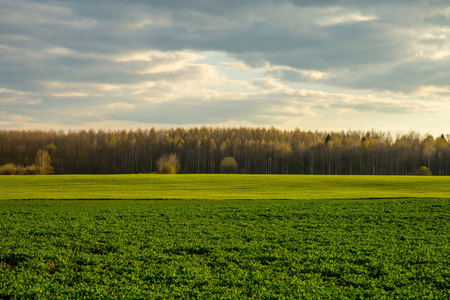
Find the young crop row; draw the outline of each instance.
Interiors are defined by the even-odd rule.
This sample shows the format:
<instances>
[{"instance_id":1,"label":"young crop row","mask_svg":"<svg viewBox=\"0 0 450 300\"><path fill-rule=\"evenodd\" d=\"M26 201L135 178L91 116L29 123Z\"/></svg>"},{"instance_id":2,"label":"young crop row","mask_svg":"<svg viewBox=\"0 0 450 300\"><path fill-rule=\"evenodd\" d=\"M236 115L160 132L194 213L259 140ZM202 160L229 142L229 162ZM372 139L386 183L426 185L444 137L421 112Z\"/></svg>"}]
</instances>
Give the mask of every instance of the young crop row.
<instances>
[{"instance_id":1,"label":"young crop row","mask_svg":"<svg viewBox=\"0 0 450 300\"><path fill-rule=\"evenodd\" d=\"M448 299L450 295L449 245L450 199L424 199L420 200L286 201L0 201L0 298L104 298L113 297L161 299L176 298L212 298L221 299L254 298L273 299L277 298L352 299L374 298L379 299Z\"/></svg>"}]
</instances>

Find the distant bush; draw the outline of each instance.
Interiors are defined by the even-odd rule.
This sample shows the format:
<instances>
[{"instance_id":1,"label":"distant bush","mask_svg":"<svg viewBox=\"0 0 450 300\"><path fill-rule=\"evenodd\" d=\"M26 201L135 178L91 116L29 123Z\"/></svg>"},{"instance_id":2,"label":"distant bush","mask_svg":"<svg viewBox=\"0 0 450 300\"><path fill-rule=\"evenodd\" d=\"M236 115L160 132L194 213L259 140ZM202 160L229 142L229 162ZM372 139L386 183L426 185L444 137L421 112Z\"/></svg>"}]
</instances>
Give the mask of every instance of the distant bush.
<instances>
[{"instance_id":1,"label":"distant bush","mask_svg":"<svg viewBox=\"0 0 450 300\"><path fill-rule=\"evenodd\" d=\"M424 176L431 176L432 174L432 173L427 167L423 166L422 166L417 173L417 175Z\"/></svg>"},{"instance_id":2,"label":"distant bush","mask_svg":"<svg viewBox=\"0 0 450 300\"><path fill-rule=\"evenodd\" d=\"M222 173L236 173L238 169L238 165L234 157L225 157L222 161L220 165L220 170L221 168Z\"/></svg>"},{"instance_id":3,"label":"distant bush","mask_svg":"<svg viewBox=\"0 0 450 300\"><path fill-rule=\"evenodd\" d=\"M35 158L35 164L24 167L23 165L15 165L11 163L1 166L0 167L0 175L33 175L38 174L43 175L54 174L54 169L51 165L51 159L49 154L47 150L41 149L37 151ZM55 146L48 145L51 149Z\"/></svg>"},{"instance_id":4,"label":"distant bush","mask_svg":"<svg viewBox=\"0 0 450 300\"><path fill-rule=\"evenodd\" d=\"M34 175L38 173L37 167L33 164L34 165L29 165L23 168L22 170L22 174L25 175Z\"/></svg>"},{"instance_id":5,"label":"distant bush","mask_svg":"<svg viewBox=\"0 0 450 300\"><path fill-rule=\"evenodd\" d=\"M16 175L18 171L18 168L13 164L7 164L0 167L0 174L3 175Z\"/></svg>"},{"instance_id":6,"label":"distant bush","mask_svg":"<svg viewBox=\"0 0 450 300\"><path fill-rule=\"evenodd\" d=\"M159 173L164 174L173 174L178 173L180 164L179 165L179 160L177 155L175 154L171 154L169 155L165 154L160 157L157 162L157 169ZM169 164L174 170L175 171L172 173L163 173L163 169L167 165L165 164ZM164 170L167 172L168 170L169 169Z\"/></svg>"},{"instance_id":7,"label":"distant bush","mask_svg":"<svg viewBox=\"0 0 450 300\"><path fill-rule=\"evenodd\" d=\"M22 165L15 165L10 163L2 166L0 166L0 175L26 175L47 174L52 174L53 172L53 167L49 166L47 166L46 170L41 170L40 168L33 164L34 165L29 165L25 167Z\"/></svg>"},{"instance_id":8,"label":"distant bush","mask_svg":"<svg viewBox=\"0 0 450 300\"><path fill-rule=\"evenodd\" d=\"M176 174L175 168L169 163L168 162L164 164L160 170L160 173L163 174Z\"/></svg>"}]
</instances>

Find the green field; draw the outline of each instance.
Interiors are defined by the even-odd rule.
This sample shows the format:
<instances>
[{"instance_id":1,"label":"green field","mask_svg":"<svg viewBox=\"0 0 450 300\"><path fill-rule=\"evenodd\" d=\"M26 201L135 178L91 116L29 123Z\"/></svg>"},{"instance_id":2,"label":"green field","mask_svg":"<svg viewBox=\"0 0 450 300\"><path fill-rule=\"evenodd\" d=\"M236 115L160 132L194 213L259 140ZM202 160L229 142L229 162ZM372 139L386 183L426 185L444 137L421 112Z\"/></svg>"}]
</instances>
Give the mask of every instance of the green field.
<instances>
[{"instance_id":1,"label":"green field","mask_svg":"<svg viewBox=\"0 0 450 300\"><path fill-rule=\"evenodd\" d=\"M388 198L450 198L450 177L387 176L344 176L290 175L152 175L68 175L46 176L0 176L0 199L154 199L253 199L257 200L272 199L363 199Z\"/></svg>"},{"instance_id":2,"label":"green field","mask_svg":"<svg viewBox=\"0 0 450 300\"><path fill-rule=\"evenodd\" d=\"M247 298L270 299L286 298L305 299L450 299L449 243L450 235L450 199L399 199L387 200L223 201L41 201L0 201L0 299L84 298L113 298L166 299L170 298L237 299Z\"/></svg>"},{"instance_id":3,"label":"green field","mask_svg":"<svg viewBox=\"0 0 450 300\"><path fill-rule=\"evenodd\" d=\"M0 203L0 299L130 299L344 299L450 299L450 180L445 177L310 176L220 175L119 175L115 176L0 176ZM191 199L187 201L164 200L160 201L132 200L139 199ZM128 199L128 201L114 200L80 201L76 199ZM201 201L192 199L229 199L221 201ZM10 200L6 199L52 199L48 200Z\"/></svg>"}]
</instances>

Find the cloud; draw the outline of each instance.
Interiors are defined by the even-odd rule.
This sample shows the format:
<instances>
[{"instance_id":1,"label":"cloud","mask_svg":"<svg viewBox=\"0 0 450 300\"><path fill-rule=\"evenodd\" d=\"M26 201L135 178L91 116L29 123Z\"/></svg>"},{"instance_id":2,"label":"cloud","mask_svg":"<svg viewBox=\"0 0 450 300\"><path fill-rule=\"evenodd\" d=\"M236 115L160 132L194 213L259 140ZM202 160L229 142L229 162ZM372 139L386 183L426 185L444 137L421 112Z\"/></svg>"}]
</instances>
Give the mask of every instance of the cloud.
<instances>
[{"instance_id":1,"label":"cloud","mask_svg":"<svg viewBox=\"0 0 450 300\"><path fill-rule=\"evenodd\" d=\"M31 117L15 123L66 125L127 123L134 124L224 124L240 120L244 124L294 124L314 119L325 123L336 116L355 113L374 114L381 118L389 118L389 114L408 115L420 113L437 115L448 107L450 68L450 4L446 0L424 1L358 1L354 0L322 1L293 0L289 1L257 0L241 1L142 1L30 0L24 1L0 0L0 108L3 126L11 126L11 115Z\"/></svg>"},{"instance_id":2,"label":"cloud","mask_svg":"<svg viewBox=\"0 0 450 300\"><path fill-rule=\"evenodd\" d=\"M321 18L316 21L316 25L326 27L330 26L334 26L342 24L348 24L355 23L372 21L377 19L377 17L373 16L364 16L358 13L354 13L352 14L348 14L332 16L332 17L329 16Z\"/></svg>"},{"instance_id":3,"label":"cloud","mask_svg":"<svg viewBox=\"0 0 450 300\"><path fill-rule=\"evenodd\" d=\"M7 128L11 127L12 126L18 126L16 125L23 126L27 126L28 123L33 120L33 118L28 116L21 115L15 114L11 114L7 112L3 111L0 111L0 126Z\"/></svg>"},{"instance_id":4,"label":"cloud","mask_svg":"<svg viewBox=\"0 0 450 300\"><path fill-rule=\"evenodd\" d=\"M349 94L327 93L308 90L294 90L277 86L273 87L270 81L256 80L265 85L269 85L264 92L241 93L226 97L220 94L212 95L207 99L191 98L187 97L169 102L156 103L146 106L138 106L125 112L114 112L107 114L105 118L117 120L154 123L159 124L164 123L185 125L200 124L220 124L225 123L229 120L244 120L247 124L274 125L283 126L293 120L301 120L307 118L315 118L327 112L333 111L338 114L357 113L362 115L374 113L392 115L405 115L418 113L431 114L450 109L450 103L443 103L436 101L392 99L369 96L357 96ZM230 101L230 97L235 99Z\"/></svg>"},{"instance_id":5,"label":"cloud","mask_svg":"<svg viewBox=\"0 0 450 300\"><path fill-rule=\"evenodd\" d=\"M332 76L331 74L319 71L311 70L300 70L295 68L287 67L271 67L266 70L264 74L271 77L277 78L283 81L292 82L310 82L321 81L327 79Z\"/></svg>"},{"instance_id":6,"label":"cloud","mask_svg":"<svg viewBox=\"0 0 450 300\"><path fill-rule=\"evenodd\" d=\"M348 74L345 77L333 78L332 82L335 84L348 86L357 89L369 89L383 91L387 91L404 93L412 96L417 95L417 91L426 86L439 86L444 87L448 86L450 75L450 56L443 59L434 59L419 57L390 66L385 66L371 71L370 73L366 74L367 70L362 70L358 72Z\"/></svg>"},{"instance_id":7,"label":"cloud","mask_svg":"<svg viewBox=\"0 0 450 300\"><path fill-rule=\"evenodd\" d=\"M271 90L281 90L286 89L286 86L282 84L275 80L268 78L259 78L254 80L253 81L253 86L264 89Z\"/></svg>"},{"instance_id":8,"label":"cloud","mask_svg":"<svg viewBox=\"0 0 450 300\"><path fill-rule=\"evenodd\" d=\"M450 10L448 10L446 15L441 12L437 14L429 16L424 19L425 22L430 24L442 27L450 27Z\"/></svg>"}]
</instances>

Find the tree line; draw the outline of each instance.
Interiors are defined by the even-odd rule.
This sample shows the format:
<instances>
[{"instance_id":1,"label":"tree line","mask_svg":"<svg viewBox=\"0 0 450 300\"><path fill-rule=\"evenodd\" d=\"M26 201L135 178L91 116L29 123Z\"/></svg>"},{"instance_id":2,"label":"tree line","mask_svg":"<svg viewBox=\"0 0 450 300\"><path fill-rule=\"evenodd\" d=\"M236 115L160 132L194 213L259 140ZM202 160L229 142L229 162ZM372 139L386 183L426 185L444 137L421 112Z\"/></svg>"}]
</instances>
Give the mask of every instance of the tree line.
<instances>
[{"instance_id":1,"label":"tree line","mask_svg":"<svg viewBox=\"0 0 450 300\"><path fill-rule=\"evenodd\" d=\"M172 155L176 157L177 170L181 173L222 173L220 165L224 158L231 157L235 159L238 165L238 172L253 174L349 174L372 175L408 175L417 173L423 165L435 175L450 175L450 134L435 137L414 132L393 137L390 133L373 131L321 132L322 131L282 130L274 128L237 128L199 127L193 128L114 130L45 131L41 130L0 130L0 165L25 166L38 163L43 153L48 153L53 172L57 174L94 174L149 173L158 171L158 161L161 157Z\"/></svg>"}]
</instances>

